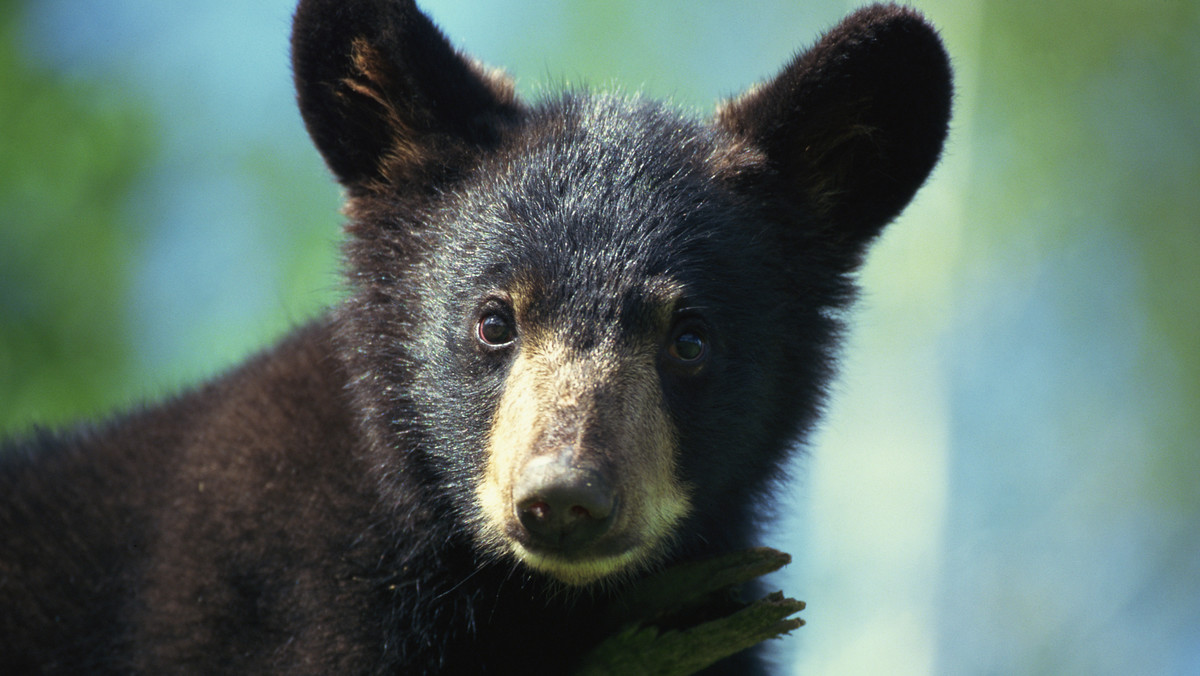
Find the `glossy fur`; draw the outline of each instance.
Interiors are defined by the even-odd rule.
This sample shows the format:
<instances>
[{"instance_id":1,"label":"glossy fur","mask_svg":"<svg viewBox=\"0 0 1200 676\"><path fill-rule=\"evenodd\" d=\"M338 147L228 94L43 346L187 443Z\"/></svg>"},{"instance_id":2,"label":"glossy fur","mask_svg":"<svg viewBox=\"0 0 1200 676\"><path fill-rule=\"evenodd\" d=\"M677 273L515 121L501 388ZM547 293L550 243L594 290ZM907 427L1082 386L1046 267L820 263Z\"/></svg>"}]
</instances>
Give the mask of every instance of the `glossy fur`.
<instances>
[{"instance_id":1,"label":"glossy fur","mask_svg":"<svg viewBox=\"0 0 1200 676\"><path fill-rule=\"evenodd\" d=\"M562 673L606 631L594 619L627 580L659 566L755 544L755 524L771 512L770 488L791 449L815 421L830 374L840 314L853 296L850 277L869 242L905 205L938 160L949 116L950 70L936 33L912 10L880 5L855 13L771 81L720 107L713 123L700 123L657 101L575 90L531 106L518 100L504 77L459 55L411 2L384 0L302 0L296 15L292 54L299 101L309 132L348 195L347 300L235 371L174 400L97 425L12 442L0 458L0 673ZM594 478L612 500L612 524L557 547L525 530L514 496L537 482L539 457ZM492 313L513 330L499 346L481 342L478 325ZM673 347L682 335L704 342L700 358L680 359ZM744 674L754 666L745 657L714 669Z\"/></svg>"}]
</instances>

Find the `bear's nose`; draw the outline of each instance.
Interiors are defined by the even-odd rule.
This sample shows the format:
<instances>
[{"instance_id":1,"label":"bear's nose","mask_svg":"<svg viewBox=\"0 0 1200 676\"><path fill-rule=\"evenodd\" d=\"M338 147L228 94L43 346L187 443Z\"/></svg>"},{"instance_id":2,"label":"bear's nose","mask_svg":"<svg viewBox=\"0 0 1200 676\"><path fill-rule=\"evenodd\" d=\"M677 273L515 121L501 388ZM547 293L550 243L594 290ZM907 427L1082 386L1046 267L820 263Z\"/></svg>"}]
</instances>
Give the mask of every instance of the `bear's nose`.
<instances>
[{"instance_id":1,"label":"bear's nose","mask_svg":"<svg viewBox=\"0 0 1200 676\"><path fill-rule=\"evenodd\" d=\"M613 522L616 510L615 494L603 473L595 469L578 467L554 457L538 457L530 461L523 470L514 487L515 509L518 519L530 536L534 546L566 553L581 550L604 534Z\"/></svg>"}]
</instances>

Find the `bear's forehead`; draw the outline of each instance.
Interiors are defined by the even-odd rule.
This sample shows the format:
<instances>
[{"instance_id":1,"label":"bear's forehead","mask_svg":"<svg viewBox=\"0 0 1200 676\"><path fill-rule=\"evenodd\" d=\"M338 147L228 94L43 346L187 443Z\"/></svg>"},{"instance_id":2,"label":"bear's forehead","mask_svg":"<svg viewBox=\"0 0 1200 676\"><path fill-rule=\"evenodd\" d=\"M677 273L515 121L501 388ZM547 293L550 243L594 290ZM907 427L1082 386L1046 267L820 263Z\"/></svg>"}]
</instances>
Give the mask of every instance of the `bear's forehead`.
<instances>
[{"instance_id":1,"label":"bear's forehead","mask_svg":"<svg viewBox=\"0 0 1200 676\"><path fill-rule=\"evenodd\" d=\"M568 94L536 109L500 155L507 186L528 194L543 195L548 188L559 193L568 206L606 206L631 210L635 207L661 206L655 202L669 203L680 209L709 190L712 173L709 163L721 141L715 131L661 102L617 95L581 96Z\"/></svg>"},{"instance_id":2,"label":"bear's forehead","mask_svg":"<svg viewBox=\"0 0 1200 676\"><path fill-rule=\"evenodd\" d=\"M730 190L717 175L723 140L711 129L658 102L611 95L592 97L570 95L535 110L500 151L483 163L458 196L456 224L468 224L470 232L452 236L460 241L469 240L492 261L510 261L546 271L568 270L610 281L624 273L639 280L664 273L664 267L679 267L742 216Z\"/></svg>"}]
</instances>

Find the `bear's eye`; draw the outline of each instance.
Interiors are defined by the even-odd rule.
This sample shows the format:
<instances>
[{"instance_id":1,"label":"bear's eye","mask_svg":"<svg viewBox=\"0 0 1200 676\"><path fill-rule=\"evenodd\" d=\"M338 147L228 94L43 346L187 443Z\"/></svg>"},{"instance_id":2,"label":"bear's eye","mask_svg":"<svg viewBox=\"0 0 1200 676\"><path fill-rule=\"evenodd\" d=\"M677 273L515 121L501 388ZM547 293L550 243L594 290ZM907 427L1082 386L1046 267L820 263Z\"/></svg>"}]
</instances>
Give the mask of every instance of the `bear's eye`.
<instances>
[{"instance_id":1,"label":"bear's eye","mask_svg":"<svg viewBox=\"0 0 1200 676\"><path fill-rule=\"evenodd\" d=\"M667 349L669 355L677 361L688 364L695 364L702 360L707 352L706 342L702 335L696 330L686 330L677 334Z\"/></svg>"},{"instance_id":2,"label":"bear's eye","mask_svg":"<svg viewBox=\"0 0 1200 676\"><path fill-rule=\"evenodd\" d=\"M500 314L494 312L484 315L477 324L477 337L484 344L493 347L500 347L510 344L514 339L515 331L510 321Z\"/></svg>"}]
</instances>

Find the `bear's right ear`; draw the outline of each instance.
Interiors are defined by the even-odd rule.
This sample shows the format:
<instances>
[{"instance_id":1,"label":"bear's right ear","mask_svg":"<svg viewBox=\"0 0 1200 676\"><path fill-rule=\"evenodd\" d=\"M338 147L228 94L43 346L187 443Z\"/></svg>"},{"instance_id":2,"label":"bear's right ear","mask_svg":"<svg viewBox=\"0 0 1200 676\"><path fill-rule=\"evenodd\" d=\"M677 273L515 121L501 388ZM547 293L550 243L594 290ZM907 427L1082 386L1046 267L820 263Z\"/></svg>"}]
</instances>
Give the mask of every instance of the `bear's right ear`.
<instances>
[{"instance_id":1,"label":"bear's right ear","mask_svg":"<svg viewBox=\"0 0 1200 676\"><path fill-rule=\"evenodd\" d=\"M458 53L412 0L300 0L294 19L292 38L292 62L300 109L309 133L337 179L353 193L386 187L428 182L436 172L451 168L462 153L487 147L496 141L498 123L521 110L510 81L496 72L490 72Z\"/></svg>"}]
</instances>

